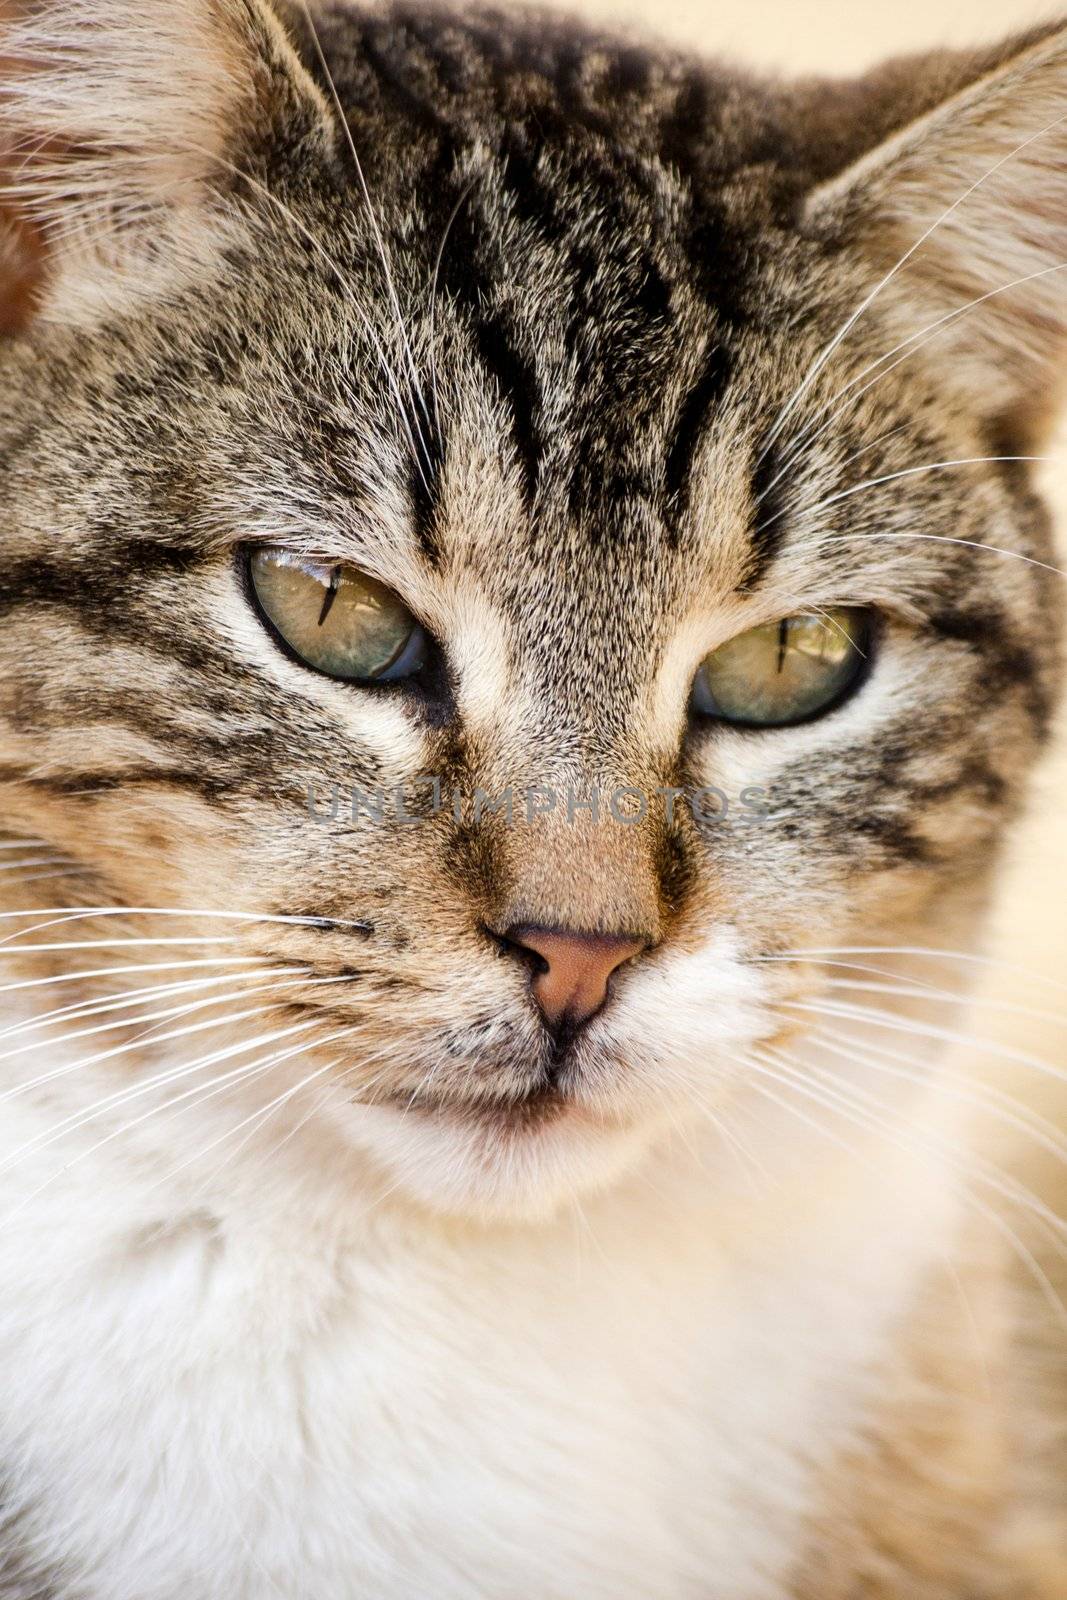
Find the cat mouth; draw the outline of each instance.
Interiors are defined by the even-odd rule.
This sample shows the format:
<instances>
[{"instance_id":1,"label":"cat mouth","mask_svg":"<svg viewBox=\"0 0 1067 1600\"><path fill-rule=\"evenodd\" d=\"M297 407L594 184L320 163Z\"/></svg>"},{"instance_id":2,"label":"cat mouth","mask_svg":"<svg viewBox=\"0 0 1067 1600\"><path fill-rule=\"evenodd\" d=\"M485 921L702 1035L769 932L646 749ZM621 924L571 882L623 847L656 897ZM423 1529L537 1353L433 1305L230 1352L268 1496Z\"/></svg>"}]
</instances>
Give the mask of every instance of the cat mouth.
<instances>
[{"instance_id":1,"label":"cat mouth","mask_svg":"<svg viewBox=\"0 0 1067 1600\"><path fill-rule=\"evenodd\" d=\"M545 1083L516 1098L491 1100L478 1100L446 1095L398 1093L381 1096L374 1103L420 1120L478 1128L489 1134L505 1134L515 1138L539 1133L564 1121L589 1124L602 1120L555 1084Z\"/></svg>"}]
</instances>

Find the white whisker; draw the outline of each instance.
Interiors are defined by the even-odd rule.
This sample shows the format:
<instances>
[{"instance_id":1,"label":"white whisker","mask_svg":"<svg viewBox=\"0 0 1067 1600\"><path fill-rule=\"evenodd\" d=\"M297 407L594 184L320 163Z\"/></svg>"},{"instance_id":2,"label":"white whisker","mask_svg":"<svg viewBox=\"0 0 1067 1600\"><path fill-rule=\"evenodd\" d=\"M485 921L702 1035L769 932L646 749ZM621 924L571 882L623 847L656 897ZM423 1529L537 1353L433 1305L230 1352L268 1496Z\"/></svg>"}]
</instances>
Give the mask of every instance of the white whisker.
<instances>
[{"instance_id":1,"label":"white whisker","mask_svg":"<svg viewBox=\"0 0 1067 1600\"><path fill-rule=\"evenodd\" d=\"M18 861L12 861L0 863L0 873L8 873L19 869L40 866L56 867L58 865L78 866L73 862L64 863L53 854L29 857Z\"/></svg>"},{"instance_id":2,"label":"white whisker","mask_svg":"<svg viewBox=\"0 0 1067 1600\"><path fill-rule=\"evenodd\" d=\"M966 992L956 992L941 990L930 984L873 982L865 980L832 977L825 980L825 989L880 994L893 997L926 1000L974 1008L981 1007L1059 1026L1067 1026L1067 1014L1055 1012L989 996L974 996Z\"/></svg>"},{"instance_id":3,"label":"white whisker","mask_svg":"<svg viewBox=\"0 0 1067 1600\"><path fill-rule=\"evenodd\" d=\"M338 1067L343 1058L336 1058L303 1078L294 1086L287 1089L231 1127L225 1130L181 1163L167 1171L150 1189L157 1187L160 1182L168 1182L216 1148L244 1129L249 1130L227 1160L237 1155L267 1119L312 1083ZM212 1175L212 1181L227 1163L223 1161ZM350 1033L357 1032L357 1027L353 1025Z\"/></svg>"},{"instance_id":4,"label":"white whisker","mask_svg":"<svg viewBox=\"0 0 1067 1600\"><path fill-rule=\"evenodd\" d=\"M263 956L247 956L192 958L177 962L133 963L119 964L81 971L52 974L44 977L16 980L0 985L0 994L59 985L73 985L103 977L149 972L165 972L205 967L254 967L263 961Z\"/></svg>"},{"instance_id":5,"label":"white whisker","mask_svg":"<svg viewBox=\"0 0 1067 1600\"><path fill-rule=\"evenodd\" d=\"M439 404L436 321L437 300L440 271L448 238L461 210L475 187L476 179L471 179L461 191L446 221L436 253L429 294L428 331L427 339L431 366L431 387L435 420L440 426L440 408Z\"/></svg>"},{"instance_id":6,"label":"white whisker","mask_svg":"<svg viewBox=\"0 0 1067 1600\"><path fill-rule=\"evenodd\" d=\"M139 1080L132 1085L101 1098L88 1108L69 1114L45 1133L36 1135L0 1162L0 1174L4 1173L28 1154L34 1154L116 1107L150 1094L161 1085L193 1074L239 1054L310 1029L314 1024L308 1021L223 1047L190 1063L184 1063Z\"/></svg>"},{"instance_id":7,"label":"white whisker","mask_svg":"<svg viewBox=\"0 0 1067 1600\"><path fill-rule=\"evenodd\" d=\"M914 255L931 237L976 191L1009 162L1062 124L1067 118L1060 116L1014 147L989 168L962 193L930 224L865 296L813 362L770 428L759 461L763 460L781 432L785 423L829 359L857 322Z\"/></svg>"},{"instance_id":8,"label":"white whisker","mask_svg":"<svg viewBox=\"0 0 1067 1600\"><path fill-rule=\"evenodd\" d=\"M830 506L884 484L907 478L973 465L1010 462L1047 462L1053 458L1031 455L993 455L951 459L919 465L870 478L803 507L803 514L809 517ZM788 513L783 508L757 526L756 533L763 532ZM819 540L819 546L834 540ZM877 536L864 534L864 538ZM969 541L945 541L965 543ZM1053 572L1060 569L1048 568Z\"/></svg>"},{"instance_id":9,"label":"white whisker","mask_svg":"<svg viewBox=\"0 0 1067 1600\"><path fill-rule=\"evenodd\" d=\"M202 1102L215 1097L229 1088L263 1074L307 1047L303 1040L299 1045L255 1063L234 1069L209 1081L208 1086L198 1085L168 1099L117 1129L79 1153L24 1199L0 1221L0 1228L5 1227L38 1198L53 1183L100 1150L160 1114L192 1099ZM6 1160L0 1166L1 1173L11 1164ZM322 1045L341 1034L317 1042Z\"/></svg>"},{"instance_id":10,"label":"white whisker","mask_svg":"<svg viewBox=\"0 0 1067 1600\"><path fill-rule=\"evenodd\" d=\"M933 1024L922 1023L889 1012L839 1001L817 1002L784 1000L778 1003L789 1010L817 1016L864 1022L873 1027L905 1033L937 1042L971 1048L1031 1069L1061 1083L1067 1082L1067 1072L1039 1058L991 1040Z\"/></svg>"},{"instance_id":11,"label":"white whisker","mask_svg":"<svg viewBox=\"0 0 1067 1600\"><path fill-rule=\"evenodd\" d=\"M1067 262L1058 262L1000 285L945 314L894 346L882 356L870 363L813 415L810 423L791 442L778 471L756 498L756 505L773 491L787 474L804 446L813 444L826 433L842 412L903 363L916 354L941 333L967 314L998 296L1052 274L1067 270ZM873 372L877 374L854 393L855 388ZM882 371L876 370L895 356L899 357ZM863 451L858 451L841 463L843 467ZM813 425L823 416L827 419L813 432ZM880 442L891 435L882 435Z\"/></svg>"},{"instance_id":12,"label":"white whisker","mask_svg":"<svg viewBox=\"0 0 1067 1600\"><path fill-rule=\"evenodd\" d=\"M304 927L325 927L367 932L372 931L369 923L324 917L218 910L220 909L128 906L85 907L74 906L44 909L0 911L0 921L46 916L53 919L27 929L21 929L1 940L0 944L8 944L11 939L46 930L53 926L102 917L162 916L182 918L188 920L223 920L259 924Z\"/></svg>"},{"instance_id":13,"label":"white whisker","mask_svg":"<svg viewBox=\"0 0 1067 1600\"><path fill-rule=\"evenodd\" d=\"M0 1030L0 1042L44 1027L110 1013L157 1000L175 998L193 991L223 984L233 984L245 978L265 979L269 977L295 975L306 969L291 967L245 967L244 971L217 973L202 978L186 979L135 987L116 994L106 994L77 1000L20 1021ZM56 1036L49 1033L40 1043L55 1043Z\"/></svg>"},{"instance_id":14,"label":"white whisker","mask_svg":"<svg viewBox=\"0 0 1067 1600\"><path fill-rule=\"evenodd\" d=\"M331 71L324 52L308 0L299 0L308 27L316 54L326 80L342 131L349 149L381 263L389 299L406 359L413 395L426 420L428 416L416 365L386 245L354 138ZM430 490L425 474L425 465L430 461L430 454L419 418L413 418L421 449L415 453L416 466L425 489Z\"/></svg>"},{"instance_id":15,"label":"white whisker","mask_svg":"<svg viewBox=\"0 0 1067 1600\"><path fill-rule=\"evenodd\" d=\"M1015 976L1032 978L1034 982L1067 993L1067 983L1045 974L1034 973L1029 967L977 952L927 946L903 945L852 944L836 946L813 946L807 949L788 949L751 958L757 963L810 961L814 959L825 965L835 964L827 958L858 955L865 956L899 956L942 961L952 961L1005 973ZM890 977L895 975L891 969L872 968L876 971L886 971Z\"/></svg>"},{"instance_id":16,"label":"white whisker","mask_svg":"<svg viewBox=\"0 0 1067 1600\"><path fill-rule=\"evenodd\" d=\"M1049 1153L1061 1161L1067 1162L1067 1136L1049 1119L1041 1116L1022 1102L991 1085L982 1084L961 1073L950 1073L939 1067L936 1073L937 1081L952 1097L990 1116L995 1112L1007 1125L1031 1138ZM835 1036L821 1030L814 1030L809 1036L812 1041L854 1066L864 1067L921 1087L931 1083L931 1071L894 1052L845 1035Z\"/></svg>"},{"instance_id":17,"label":"white whisker","mask_svg":"<svg viewBox=\"0 0 1067 1600\"><path fill-rule=\"evenodd\" d=\"M976 1175L1004 1198L1012 1199L1041 1219L1057 1238L1057 1248L1067 1256L1067 1250L1058 1236L1067 1236L1067 1220L1057 1215L1032 1193L990 1161L969 1154L965 1162L961 1148L914 1127L905 1116L890 1114L883 1101L869 1091L863 1090L846 1078L811 1063L799 1063L781 1051L766 1050L782 1071L791 1073L809 1088L817 1087L836 1106L858 1112L866 1111L874 1129L898 1138L904 1133L915 1148L931 1151L962 1174Z\"/></svg>"},{"instance_id":18,"label":"white whisker","mask_svg":"<svg viewBox=\"0 0 1067 1600\"><path fill-rule=\"evenodd\" d=\"M102 1064L116 1060L141 1048L141 1041L133 1040L53 1068L24 1083L18 1083L0 1094L0 1104L28 1096L45 1085ZM228 1013L220 1018L201 1019L184 1027L168 1030L159 1036L157 1042L167 1043L205 1031L213 1031L268 1012L273 1008L268 1004Z\"/></svg>"}]
</instances>

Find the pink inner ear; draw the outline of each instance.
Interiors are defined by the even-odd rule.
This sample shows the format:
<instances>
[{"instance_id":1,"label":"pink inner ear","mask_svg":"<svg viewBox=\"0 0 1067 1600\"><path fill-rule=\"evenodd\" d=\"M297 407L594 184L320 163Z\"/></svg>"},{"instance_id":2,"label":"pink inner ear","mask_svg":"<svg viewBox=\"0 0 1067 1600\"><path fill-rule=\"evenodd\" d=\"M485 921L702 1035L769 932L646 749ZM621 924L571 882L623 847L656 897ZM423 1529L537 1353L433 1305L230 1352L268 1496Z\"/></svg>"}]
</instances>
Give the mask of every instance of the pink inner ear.
<instances>
[{"instance_id":1,"label":"pink inner ear","mask_svg":"<svg viewBox=\"0 0 1067 1600\"><path fill-rule=\"evenodd\" d=\"M44 247L39 230L18 215L9 204L0 204L0 337L17 332L27 324L37 307L44 276Z\"/></svg>"},{"instance_id":2,"label":"pink inner ear","mask_svg":"<svg viewBox=\"0 0 1067 1600\"><path fill-rule=\"evenodd\" d=\"M49 318L92 318L136 296L156 297L169 273L188 279L216 258L210 229L201 229L190 203L227 178L231 153L239 161L248 145L305 135L314 126L326 145L332 135L330 107L297 56L269 0L0 0L0 331L19 325L38 305ZM24 249L20 223L7 209L11 204L41 231Z\"/></svg>"},{"instance_id":3,"label":"pink inner ear","mask_svg":"<svg viewBox=\"0 0 1067 1600\"><path fill-rule=\"evenodd\" d=\"M44 273L44 250L39 231L24 219L11 200L0 200L0 337L17 332L29 321L37 306L38 292ZM17 8L7 0L0 0L0 24L11 23ZM10 177L5 162L0 160L0 185ZM0 71L10 70L11 63L0 57Z\"/></svg>"}]
</instances>

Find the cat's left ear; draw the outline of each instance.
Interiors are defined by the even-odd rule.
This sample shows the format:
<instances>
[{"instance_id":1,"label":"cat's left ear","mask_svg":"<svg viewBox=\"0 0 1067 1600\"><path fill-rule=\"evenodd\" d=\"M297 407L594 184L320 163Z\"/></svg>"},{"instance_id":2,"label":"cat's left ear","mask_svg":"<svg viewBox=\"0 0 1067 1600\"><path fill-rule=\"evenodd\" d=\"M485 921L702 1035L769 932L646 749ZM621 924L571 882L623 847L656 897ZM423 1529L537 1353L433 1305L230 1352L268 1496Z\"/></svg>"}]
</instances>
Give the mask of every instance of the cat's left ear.
<instances>
[{"instance_id":1,"label":"cat's left ear","mask_svg":"<svg viewBox=\"0 0 1067 1600\"><path fill-rule=\"evenodd\" d=\"M1000 61L810 194L804 212L805 227L867 259L873 298L889 312L905 354L924 346L917 359L934 358L940 379L1022 447L1039 441L1064 397L1067 374L1067 27L1061 26L1003 52Z\"/></svg>"},{"instance_id":2,"label":"cat's left ear","mask_svg":"<svg viewBox=\"0 0 1067 1600\"><path fill-rule=\"evenodd\" d=\"M260 195L261 210L270 211L269 187L277 174L302 168L331 142L333 127L327 102L303 64L268 0L0 0L0 332L36 314L62 321L83 321L160 292L208 267L223 247L233 200Z\"/></svg>"}]
</instances>

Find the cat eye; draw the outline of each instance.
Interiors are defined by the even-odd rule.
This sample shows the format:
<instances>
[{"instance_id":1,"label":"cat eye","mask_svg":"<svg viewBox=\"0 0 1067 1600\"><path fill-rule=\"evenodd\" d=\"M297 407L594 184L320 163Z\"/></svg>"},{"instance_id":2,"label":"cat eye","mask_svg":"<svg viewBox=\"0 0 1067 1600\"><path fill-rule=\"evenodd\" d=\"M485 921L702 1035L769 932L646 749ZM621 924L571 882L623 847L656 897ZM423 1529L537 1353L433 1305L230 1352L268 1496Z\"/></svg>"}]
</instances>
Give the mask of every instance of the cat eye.
<instances>
[{"instance_id":1,"label":"cat eye","mask_svg":"<svg viewBox=\"0 0 1067 1600\"><path fill-rule=\"evenodd\" d=\"M871 613L863 608L831 607L816 613L801 613L750 629L730 640L704 659L694 681L692 705L696 713L741 726L774 727L800 723L822 714L839 704L858 683L864 668L872 631Z\"/></svg>"},{"instance_id":2,"label":"cat eye","mask_svg":"<svg viewBox=\"0 0 1067 1600\"><path fill-rule=\"evenodd\" d=\"M407 607L390 590L349 565L309 559L288 551L264 547L252 550L248 560L249 579L260 610L290 650L306 665L328 676L353 682L382 683L411 678L425 663L430 640Z\"/></svg>"}]
</instances>

